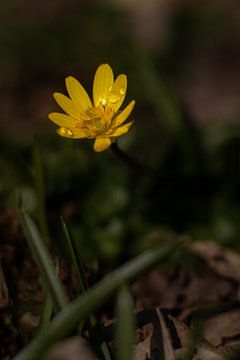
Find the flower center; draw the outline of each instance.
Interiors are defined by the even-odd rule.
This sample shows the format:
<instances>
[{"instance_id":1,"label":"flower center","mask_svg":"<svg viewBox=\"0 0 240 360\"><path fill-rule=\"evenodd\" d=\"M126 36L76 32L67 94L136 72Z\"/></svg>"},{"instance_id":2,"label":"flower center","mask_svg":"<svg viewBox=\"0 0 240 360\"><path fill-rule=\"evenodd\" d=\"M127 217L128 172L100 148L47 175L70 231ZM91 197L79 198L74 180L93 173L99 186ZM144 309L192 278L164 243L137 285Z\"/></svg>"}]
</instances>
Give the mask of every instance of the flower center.
<instances>
[{"instance_id":1,"label":"flower center","mask_svg":"<svg viewBox=\"0 0 240 360\"><path fill-rule=\"evenodd\" d=\"M114 115L114 111L110 108L100 103L97 107L93 107L89 109L85 112L80 115L81 120L77 125L76 123L76 128L79 128L84 130L86 134L87 137L96 137L97 135L104 134L111 126L111 121Z\"/></svg>"}]
</instances>

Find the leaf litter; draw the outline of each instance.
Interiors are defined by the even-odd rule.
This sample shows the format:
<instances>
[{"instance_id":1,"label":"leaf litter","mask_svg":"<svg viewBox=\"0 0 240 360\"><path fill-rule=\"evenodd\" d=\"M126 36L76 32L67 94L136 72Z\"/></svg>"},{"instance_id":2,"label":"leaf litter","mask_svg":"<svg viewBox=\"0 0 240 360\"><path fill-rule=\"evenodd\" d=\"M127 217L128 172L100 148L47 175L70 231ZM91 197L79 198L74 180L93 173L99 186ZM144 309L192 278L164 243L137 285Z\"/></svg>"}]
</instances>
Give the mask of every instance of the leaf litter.
<instances>
[{"instance_id":1,"label":"leaf litter","mask_svg":"<svg viewBox=\"0 0 240 360\"><path fill-rule=\"evenodd\" d=\"M139 360L157 359L161 357L166 360L183 359L202 360L240 358L240 304L239 300L240 260L240 254L232 250L226 249L212 241L199 241L188 244L188 251L197 256L200 261L190 268L185 268L178 265L171 272L163 266L156 267L151 273L136 280L131 286L135 304L136 324L134 348L134 359ZM0 283L1 291L0 304L1 334L1 347L0 359L9 360L31 337L38 325L39 320L37 311L41 306L43 299L43 292L38 280L38 273L21 234L20 228L14 212L9 211L0 215L0 231L2 239L0 247L0 254L2 261L0 272ZM114 353L114 320L106 311L102 316L103 321L102 332L110 348ZM70 284L70 293L75 294L73 274L66 266L62 265L60 271L62 279ZM62 356L58 356L57 346L63 346L61 342L55 345L54 359L70 360L69 356L60 351ZM94 358L93 354L89 351L86 360ZM77 352L76 338L72 344ZM68 346L72 347L69 341Z\"/></svg>"}]
</instances>

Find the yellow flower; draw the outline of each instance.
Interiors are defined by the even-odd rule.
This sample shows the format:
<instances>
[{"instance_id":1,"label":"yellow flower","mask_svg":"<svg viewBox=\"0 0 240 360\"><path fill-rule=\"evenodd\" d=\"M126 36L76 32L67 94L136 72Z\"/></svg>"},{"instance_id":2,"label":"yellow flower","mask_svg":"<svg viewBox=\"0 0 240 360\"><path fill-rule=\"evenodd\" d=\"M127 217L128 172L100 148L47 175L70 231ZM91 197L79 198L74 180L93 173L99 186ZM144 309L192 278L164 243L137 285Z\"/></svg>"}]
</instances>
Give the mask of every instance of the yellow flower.
<instances>
[{"instance_id":1,"label":"yellow flower","mask_svg":"<svg viewBox=\"0 0 240 360\"><path fill-rule=\"evenodd\" d=\"M121 73L114 82L113 72L111 68L108 64L101 64L98 68L95 74L93 85L93 103L90 99L87 93L80 83L74 78L70 76L66 78L66 87L69 94L70 98L60 93L54 93L54 97L56 101L67 114L57 113L50 113L49 118L60 127L57 131L59 135L69 138L95 138L94 151L100 152L108 148L114 140L114 138L122 135L128 132L134 121L123 124L130 114L136 102L132 100L120 113L119 110L125 98L127 87L127 76Z\"/></svg>"}]
</instances>

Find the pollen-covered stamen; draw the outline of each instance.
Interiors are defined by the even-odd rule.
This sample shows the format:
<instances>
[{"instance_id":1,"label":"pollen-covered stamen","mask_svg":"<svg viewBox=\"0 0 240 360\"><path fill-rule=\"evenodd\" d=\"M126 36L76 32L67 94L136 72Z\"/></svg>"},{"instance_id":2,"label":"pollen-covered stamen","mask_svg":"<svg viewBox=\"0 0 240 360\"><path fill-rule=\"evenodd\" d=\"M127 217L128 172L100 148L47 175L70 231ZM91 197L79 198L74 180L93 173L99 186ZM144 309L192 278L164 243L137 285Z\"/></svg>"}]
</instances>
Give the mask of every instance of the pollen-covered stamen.
<instances>
[{"instance_id":1,"label":"pollen-covered stamen","mask_svg":"<svg viewBox=\"0 0 240 360\"><path fill-rule=\"evenodd\" d=\"M114 116L114 111L110 108L101 104L100 103L97 107L93 107L84 113L81 114L81 121L77 122L75 126L77 128L79 128L85 131L87 137L95 137L98 135L106 133L106 131L108 131L112 124L112 120Z\"/></svg>"}]
</instances>

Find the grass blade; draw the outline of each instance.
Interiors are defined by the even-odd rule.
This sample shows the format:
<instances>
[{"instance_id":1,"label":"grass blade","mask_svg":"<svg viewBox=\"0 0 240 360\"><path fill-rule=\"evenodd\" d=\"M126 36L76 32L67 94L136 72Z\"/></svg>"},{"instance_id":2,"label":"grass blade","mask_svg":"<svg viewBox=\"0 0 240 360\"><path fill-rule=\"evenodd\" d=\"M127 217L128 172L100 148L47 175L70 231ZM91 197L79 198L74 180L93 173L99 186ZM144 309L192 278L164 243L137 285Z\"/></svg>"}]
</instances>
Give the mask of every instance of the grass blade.
<instances>
[{"instance_id":1,"label":"grass blade","mask_svg":"<svg viewBox=\"0 0 240 360\"><path fill-rule=\"evenodd\" d=\"M40 333L46 329L49 324L53 311L53 306L52 299L49 293L50 292L47 292L45 297L40 318L40 322L38 330L39 332Z\"/></svg>"},{"instance_id":2,"label":"grass blade","mask_svg":"<svg viewBox=\"0 0 240 360\"><path fill-rule=\"evenodd\" d=\"M71 237L66 224L64 221L63 217L61 217L61 221L67 245L74 269L75 270L78 282L79 292L82 293L86 291L88 287L83 265L79 255L79 251L76 248L76 243ZM92 338L96 347L96 350L101 352L105 360L111 360L111 358L106 344L104 340L100 334L100 330L98 328L99 322L97 318L96 318L94 314L90 314L88 323L90 328L88 329L91 334L91 340Z\"/></svg>"},{"instance_id":3,"label":"grass blade","mask_svg":"<svg viewBox=\"0 0 240 360\"><path fill-rule=\"evenodd\" d=\"M78 282L79 293L80 292L84 292L86 289L86 282L83 270L81 264L77 258L76 254L76 250L74 246L74 242L72 240L66 224L62 216L61 218L61 222L67 245L69 253L70 256L72 261L73 267L75 271Z\"/></svg>"},{"instance_id":4,"label":"grass blade","mask_svg":"<svg viewBox=\"0 0 240 360\"><path fill-rule=\"evenodd\" d=\"M81 320L86 318L91 312L95 311L123 284L133 279L144 271L165 260L186 243L187 242L176 242L178 243L165 244L147 251L126 263L108 275L95 285L67 306L58 314L54 318L45 332L36 338L15 357L15 360L36 360L40 358L44 352L48 349L50 345L70 334L78 325Z\"/></svg>"},{"instance_id":5,"label":"grass blade","mask_svg":"<svg viewBox=\"0 0 240 360\"><path fill-rule=\"evenodd\" d=\"M104 341L101 346L101 350L105 360L112 360L112 358L110 354L109 350L105 341Z\"/></svg>"},{"instance_id":6,"label":"grass blade","mask_svg":"<svg viewBox=\"0 0 240 360\"><path fill-rule=\"evenodd\" d=\"M18 209L18 213L25 237L31 250L32 254L40 272L41 278L46 288L50 293L55 311L58 312L66 306L67 302L67 297L64 291L61 283L57 275L49 253L34 223L24 209Z\"/></svg>"},{"instance_id":7,"label":"grass blade","mask_svg":"<svg viewBox=\"0 0 240 360\"><path fill-rule=\"evenodd\" d=\"M133 310L133 303L129 288L124 284L120 289L118 294L117 303L117 313L116 332L115 336L116 342L116 360L132 360L133 345L134 337L134 332L135 324Z\"/></svg>"}]
</instances>

